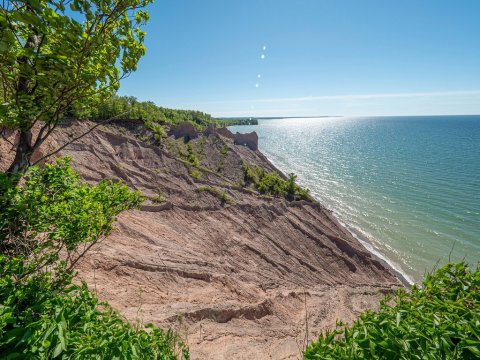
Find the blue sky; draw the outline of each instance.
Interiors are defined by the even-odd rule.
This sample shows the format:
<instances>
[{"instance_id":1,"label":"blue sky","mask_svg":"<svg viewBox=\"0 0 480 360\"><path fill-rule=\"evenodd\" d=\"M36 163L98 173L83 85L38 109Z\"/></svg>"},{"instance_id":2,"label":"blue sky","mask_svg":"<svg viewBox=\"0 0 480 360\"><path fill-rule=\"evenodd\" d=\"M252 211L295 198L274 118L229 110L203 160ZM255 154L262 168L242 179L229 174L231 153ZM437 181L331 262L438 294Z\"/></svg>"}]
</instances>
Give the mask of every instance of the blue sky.
<instances>
[{"instance_id":1,"label":"blue sky","mask_svg":"<svg viewBox=\"0 0 480 360\"><path fill-rule=\"evenodd\" d=\"M157 0L149 7L150 21L146 28L147 55L142 59L138 70L122 83L120 94L135 96L141 100L149 100L166 107L201 110L217 116L294 116L339 115L351 116L452 114L480 114L480 0L285 0Z\"/></svg>"}]
</instances>

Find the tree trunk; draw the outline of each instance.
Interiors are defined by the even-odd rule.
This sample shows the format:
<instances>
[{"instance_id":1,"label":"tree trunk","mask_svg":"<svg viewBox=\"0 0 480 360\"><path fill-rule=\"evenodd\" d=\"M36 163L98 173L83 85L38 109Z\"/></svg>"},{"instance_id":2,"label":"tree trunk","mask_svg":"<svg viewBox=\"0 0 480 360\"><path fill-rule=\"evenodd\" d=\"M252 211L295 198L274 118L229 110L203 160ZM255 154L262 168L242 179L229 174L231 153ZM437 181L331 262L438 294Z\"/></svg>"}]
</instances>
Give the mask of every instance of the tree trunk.
<instances>
[{"instance_id":1,"label":"tree trunk","mask_svg":"<svg viewBox=\"0 0 480 360\"><path fill-rule=\"evenodd\" d=\"M32 138L31 130L21 130L19 136L18 144L16 150L16 154L14 160L7 171L8 174L13 175L23 174L27 170L30 165L30 161L34 151L33 147L31 142Z\"/></svg>"}]
</instances>

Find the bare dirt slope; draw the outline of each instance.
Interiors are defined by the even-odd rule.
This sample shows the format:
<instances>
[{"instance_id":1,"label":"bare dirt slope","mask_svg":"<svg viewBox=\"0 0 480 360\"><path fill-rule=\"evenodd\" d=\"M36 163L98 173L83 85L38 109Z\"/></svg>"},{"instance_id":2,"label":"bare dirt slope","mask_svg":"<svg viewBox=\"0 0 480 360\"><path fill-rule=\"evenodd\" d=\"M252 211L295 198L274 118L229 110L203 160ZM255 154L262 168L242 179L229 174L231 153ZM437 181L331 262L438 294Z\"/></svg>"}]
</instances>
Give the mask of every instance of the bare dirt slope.
<instances>
[{"instance_id":1,"label":"bare dirt slope","mask_svg":"<svg viewBox=\"0 0 480 360\"><path fill-rule=\"evenodd\" d=\"M335 219L330 212L317 203L291 202L279 198L269 199L239 186L243 179L242 164L259 165L269 170L274 168L260 152L234 145L230 140L213 135L191 141L200 166L195 167L180 158L187 159L189 145L169 137L162 148L150 142L149 134L139 126L100 128L66 148L61 155L72 155L74 165L89 182L111 177L121 179L133 189L141 190L149 199L140 210L127 212L119 217L116 231L92 250L78 268L79 275L101 299L107 300L131 321L152 322L163 328L173 327L189 344L192 359L295 359L300 357L306 338L313 339L323 330L334 327L336 319L351 321L363 310L374 307L379 298L401 284L379 260L365 250ZM61 144L89 127L87 123L73 125L55 133L55 142ZM8 161L7 147L3 143L2 156ZM229 201L222 203L221 196L225 192Z\"/></svg>"}]
</instances>

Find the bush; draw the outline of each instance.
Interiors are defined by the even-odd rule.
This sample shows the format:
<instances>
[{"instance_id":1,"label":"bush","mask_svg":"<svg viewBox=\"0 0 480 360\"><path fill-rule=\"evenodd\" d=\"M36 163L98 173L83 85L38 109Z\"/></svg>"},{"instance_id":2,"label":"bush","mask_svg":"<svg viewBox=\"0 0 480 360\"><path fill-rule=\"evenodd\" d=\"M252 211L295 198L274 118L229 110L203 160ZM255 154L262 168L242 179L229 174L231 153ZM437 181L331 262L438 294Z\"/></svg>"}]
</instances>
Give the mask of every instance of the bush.
<instances>
[{"instance_id":1,"label":"bush","mask_svg":"<svg viewBox=\"0 0 480 360\"><path fill-rule=\"evenodd\" d=\"M71 284L71 275L65 275L54 282L50 273L32 273L29 263L20 258L8 258L0 254L0 353L3 359L49 359L53 358L68 359L166 359L189 358L188 350L180 340L170 331L165 333L149 323L143 330L126 323L107 303L101 303L87 288L85 284L79 286Z\"/></svg>"},{"instance_id":2,"label":"bush","mask_svg":"<svg viewBox=\"0 0 480 360\"><path fill-rule=\"evenodd\" d=\"M154 138L157 143L161 144L163 141L167 136L164 126L156 124L155 123L152 127L152 131L154 132Z\"/></svg>"},{"instance_id":3,"label":"bush","mask_svg":"<svg viewBox=\"0 0 480 360\"><path fill-rule=\"evenodd\" d=\"M231 198L228 195L226 191L223 191L220 197L221 204L223 205L227 204L231 204L233 202Z\"/></svg>"},{"instance_id":4,"label":"bush","mask_svg":"<svg viewBox=\"0 0 480 360\"><path fill-rule=\"evenodd\" d=\"M187 146L188 155L187 156L187 161L191 164L195 166L198 166L199 164L198 158L197 158L195 150L192 143L190 141Z\"/></svg>"},{"instance_id":5,"label":"bush","mask_svg":"<svg viewBox=\"0 0 480 360\"><path fill-rule=\"evenodd\" d=\"M101 181L98 185L93 186L81 181L79 175L70 168L70 158L58 159L55 165L48 164L42 169L37 166L31 167L23 178L23 183L22 187L9 185L5 179L3 181L0 214L0 253L12 256L18 256L22 255L30 257L52 255L48 262L55 262L60 251L66 251L68 259L74 262L75 257L79 255L76 251L80 244L90 244L105 236L109 235L113 228L113 223L119 213L137 206L142 200L140 193L133 193L123 184L109 180Z\"/></svg>"},{"instance_id":6,"label":"bush","mask_svg":"<svg viewBox=\"0 0 480 360\"><path fill-rule=\"evenodd\" d=\"M248 164L243 164L244 178L245 185L253 184L258 191L264 195L273 196L284 197L291 201L296 200L302 200L313 201L308 189L304 189L297 185L296 182L297 176L291 172L287 180L283 179L277 172L267 172L262 168L257 165L254 172Z\"/></svg>"},{"instance_id":7,"label":"bush","mask_svg":"<svg viewBox=\"0 0 480 360\"><path fill-rule=\"evenodd\" d=\"M202 178L203 174L203 173L197 170L192 170L192 168L189 172L189 175L194 179L198 180Z\"/></svg>"},{"instance_id":8,"label":"bush","mask_svg":"<svg viewBox=\"0 0 480 360\"><path fill-rule=\"evenodd\" d=\"M309 345L304 354L305 359L480 359L480 270L471 271L465 263L447 265L432 274L427 276L421 287L414 286L409 293L401 289L392 300L388 298L381 302L379 312L366 312L350 327L339 323L336 330L324 334L315 342Z\"/></svg>"},{"instance_id":9,"label":"bush","mask_svg":"<svg viewBox=\"0 0 480 360\"><path fill-rule=\"evenodd\" d=\"M251 169L249 165L245 163L242 167L244 172L244 181L246 185L251 184L256 184L258 181L258 177L255 172Z\"/></svg>"},{"instance_id":10,"label":"bush","mask_svg":"<svg viewBox=\"0 0 480 360\"><path fill-rule=\"evenodd\" d=\"M70 168L70 159L58 159L57 164L30 168L22 179L21 186L16 186L17 181L4 174L0 176L0 351L1 359L48 359L53 358L76 359L175 359L180 356L188 358L188 349L170 332L165 333L150 325L144 330L137 329L127 323L105 303L101 304L88 290L86 285L78 286L72 284L73 272L72 268L91 246L112 232L114 219L120 212L137 206L143 200L139 193L132 193L125 185L111 181L103 181L94 186L81 181L79 175Z\"/></svg>"}]
</instances>

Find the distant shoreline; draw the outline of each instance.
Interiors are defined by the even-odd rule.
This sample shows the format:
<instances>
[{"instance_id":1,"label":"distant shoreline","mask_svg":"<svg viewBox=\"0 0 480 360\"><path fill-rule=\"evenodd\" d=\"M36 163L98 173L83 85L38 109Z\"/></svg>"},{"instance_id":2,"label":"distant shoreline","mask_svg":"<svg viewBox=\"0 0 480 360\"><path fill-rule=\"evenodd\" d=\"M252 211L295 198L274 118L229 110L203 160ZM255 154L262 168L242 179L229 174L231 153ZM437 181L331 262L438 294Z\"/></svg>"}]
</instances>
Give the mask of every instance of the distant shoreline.
<instances>
[{"instance_id":1,"label":"distant shoreline","mask_svg":"<svg viewBox=\"0 0 480 360\"><path fill-rule=\"evenodd\" d=\"M264 120L285 119L306 118L338 118L343 117L345 116L337 115L324 115L320 116L283 116L277 117L279 116L265 117L256 117L252 116L250 117L217 117L214 119L227 121L246 120Z\"/></svg>"},{"instance_id":2,"label":"distant shoreline","mask_svg":"<svg viewBox=\"0 0 480 360\"><path fill-rule=\"evenodd\" d=\"M321 118L386 118L421 117L475 117L480 116L480 114L430 114L426 115L353 115L349 116L343 115L332 115L310 116L280 116L258 117L253 116L247 117L215 117L215 119L219 119L227 121L234 120L263 120L286 119L298 119Z\"/></svg>"}]
</instances>

